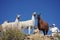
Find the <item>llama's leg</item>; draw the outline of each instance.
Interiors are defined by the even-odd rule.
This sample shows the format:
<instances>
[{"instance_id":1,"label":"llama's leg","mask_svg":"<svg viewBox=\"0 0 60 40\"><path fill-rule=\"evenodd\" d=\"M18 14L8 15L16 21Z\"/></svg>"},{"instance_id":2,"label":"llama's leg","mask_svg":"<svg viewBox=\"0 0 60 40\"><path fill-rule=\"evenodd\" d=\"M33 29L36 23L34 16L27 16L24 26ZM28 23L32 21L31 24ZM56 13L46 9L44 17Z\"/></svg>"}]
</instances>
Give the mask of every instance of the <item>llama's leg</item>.
<instances>
[{"instance_id":1,"label":"llama's leg","mask_svg":"<svg viewBox=\"0 0 60 40\"><path fill-rule=\"evenodd\" d=\"M30 26L28 29L29 33L27 34L30 34Z\"/></svg>"},{"instance_id":2,"label":"llama's leg","mask_svg":"<svg viewBox=\"0 0 60 40\"><path fill-rule=\"evenodd\" d=\"M43 30L44 35L45 35L45 31Z\"/></svg>"},{"instance_id":3,"label":"llama's leg","mask_svg":"<svg viewBox=\"0 0 60 40\"><path fill-rule=\"evenodd\" d=\"M48 31L44 30L43 31L44 35L46 35Z\"/></svg>"},{"instance_id":4,"label":"llama's leg","mask_svg":"<svg viewBox=\"0 0 60 40\"><path fill-rule=\"evenodd\" d=\"M47 29L46 34L47 36L48 31Z\"/></svg>"},{"instance_id":5,"label":"llama's leg","mask_svg":"<svg viewBox=\"0 0 60 40\"><path fill-rule=\"evenodd\" d=\"M47 30L45 30L45 36L47 34Z\"/></svg>"}]
</instances>

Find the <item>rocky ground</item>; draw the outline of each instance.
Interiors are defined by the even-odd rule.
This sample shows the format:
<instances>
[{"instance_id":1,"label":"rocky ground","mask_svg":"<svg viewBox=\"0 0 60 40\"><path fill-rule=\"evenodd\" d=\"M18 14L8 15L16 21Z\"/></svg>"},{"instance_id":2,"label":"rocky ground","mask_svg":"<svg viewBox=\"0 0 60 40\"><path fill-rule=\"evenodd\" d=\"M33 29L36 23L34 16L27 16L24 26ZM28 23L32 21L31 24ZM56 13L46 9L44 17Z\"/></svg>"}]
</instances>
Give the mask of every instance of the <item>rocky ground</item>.
<instances>
[{"instance_id":1,"label":"rocky ground","mask_svg":"<svg viewBox=\"0 0 60 40\"><path fill-rule=\"evenodd\" d=\"M32 35L27 35L26 39L24 40L60 40L60 36L56 36L54 37L45 35L45 36L42 34L30 34Z\"/></svg>"},{"instance_id":2,"label":"rocky ground","mask_svg":"<svg viewBox=\"0 0 60 40\"><path fill-rule=\"evenodd\" d=\"M26 35L28 36L24 39L27 40L60 40L60 36L59 33L55 33L54 36L48 35L44 35L39 33L39 31L35 26L34 31L33 33L35 34Z\"/></svg>"}]
</instances>

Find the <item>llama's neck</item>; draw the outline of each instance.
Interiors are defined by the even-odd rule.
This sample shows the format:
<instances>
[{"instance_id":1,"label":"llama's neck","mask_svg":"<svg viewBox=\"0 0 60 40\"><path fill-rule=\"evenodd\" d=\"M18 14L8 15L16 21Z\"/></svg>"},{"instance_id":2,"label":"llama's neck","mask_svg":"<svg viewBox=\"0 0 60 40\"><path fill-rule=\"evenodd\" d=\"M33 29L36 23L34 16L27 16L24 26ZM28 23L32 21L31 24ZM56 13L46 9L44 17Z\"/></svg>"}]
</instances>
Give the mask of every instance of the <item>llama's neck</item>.
<instances>
[{"instance_id":1,"label":"llama's neck","mask_svg":"<svg viewBox=\"0 0 60 40\"><path fill-rule=\"evenodd\" d=\"M15 22L18 22L18 19L16 18Z\"/></svg>"},{"instance_id":2,"label":"llama's neck","mask_svg":"<svg viewBox=\"0 0 60 40\"><path fill-rule=\"evenodd\" d=\"M38 28L40 31L40 20L38 18Z\"/></svg>"},{"instance_id":3,"label":"llama's neck","mask_svg":"<svg viewBox=\"0 0 60 40\"><path fill-rule=\"evenodd\" d=\"M40 23L40 19L38 19L38 26Z\"/></svg>"},{"instance_id":4,"label":"llama's neck","mask_svg":"<svg viewBox=\"0 0 60 40\"><path fill-rule=\"evenodd\" d=\"M35 25L35 19L33 15L32 14L32 19L31 19L33 24Z\"/></svg>"},{"instance_id":5,"label":"llama's neck","mask_svg":"<svg viewBox=\"0 0 60 40\"><path fill-rule=\"evenodd\" d=\"M32 14L32 20L35 20L35 18Z\"/></svg>"}]
</instances>

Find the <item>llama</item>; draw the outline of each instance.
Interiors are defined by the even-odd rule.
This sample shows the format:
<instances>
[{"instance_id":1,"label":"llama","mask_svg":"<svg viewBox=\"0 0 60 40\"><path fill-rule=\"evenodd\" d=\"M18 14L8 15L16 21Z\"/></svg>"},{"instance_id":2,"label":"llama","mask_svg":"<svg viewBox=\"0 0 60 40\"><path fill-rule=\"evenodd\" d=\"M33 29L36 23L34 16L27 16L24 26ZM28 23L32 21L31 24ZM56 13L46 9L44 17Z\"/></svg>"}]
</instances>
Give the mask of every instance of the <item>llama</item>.
<instances>
[{"instance_id":1,"label":"llama","mask_svg":"<svg viewBox=\"0 0 60 40\"><path fill-rule=\"evenodd\" d=\"M9 29L10 28L16 28L18 25L19 20L20 16L21 15L17 15L15 22L10 22L6 21L2 24L2 28L4 32L5 31Z\"/></svg>"},{"instance_id":2,"label":"llama","mask_svg":"<svg viewBox=\"0 0 60 40\"><path fill-rule=\"evenodd\" d=\"M34 27L35 23L35 19L36 13L35 11L32 15L32 19L30 20L22 21L18 22L20 23L20 28L23 28L21 27L26 28L28 27L28 32L29 30L28 34L30 34L30 28L33 27Z\"/></svg>"}]
</instances>

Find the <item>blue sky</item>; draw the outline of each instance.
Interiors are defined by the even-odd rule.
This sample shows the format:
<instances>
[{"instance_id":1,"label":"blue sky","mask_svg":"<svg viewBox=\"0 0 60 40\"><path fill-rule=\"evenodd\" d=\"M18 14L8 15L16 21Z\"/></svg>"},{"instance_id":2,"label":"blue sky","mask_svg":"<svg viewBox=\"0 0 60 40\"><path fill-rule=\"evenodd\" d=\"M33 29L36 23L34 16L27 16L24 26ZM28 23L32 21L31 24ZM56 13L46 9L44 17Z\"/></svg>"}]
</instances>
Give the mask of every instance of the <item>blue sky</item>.
<instances>
[{"instance_id":1,"label":"blue sky","mask_svg":"<svg viewBox=\"0 0 60 40\"><path fill-rule=\"evenodd\" d=\"M48 22L49 25L53 25L51 24L55 23L59 29L60 27L60 0L0 0L0 24L2 24L5 20L9 20L11 22L15 20L17 14L21 15L21 16L20 20L23 21L23 20L27 20L31 19L32 13L35 11L38 15L41 11L41 16L44 21ZM36 24L37 26L37 22L36 20ZM48 35L50 33L49 31ZM25 32L27 33L26 30Z\"/></svg>"}]
</instances>

